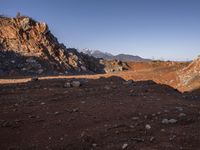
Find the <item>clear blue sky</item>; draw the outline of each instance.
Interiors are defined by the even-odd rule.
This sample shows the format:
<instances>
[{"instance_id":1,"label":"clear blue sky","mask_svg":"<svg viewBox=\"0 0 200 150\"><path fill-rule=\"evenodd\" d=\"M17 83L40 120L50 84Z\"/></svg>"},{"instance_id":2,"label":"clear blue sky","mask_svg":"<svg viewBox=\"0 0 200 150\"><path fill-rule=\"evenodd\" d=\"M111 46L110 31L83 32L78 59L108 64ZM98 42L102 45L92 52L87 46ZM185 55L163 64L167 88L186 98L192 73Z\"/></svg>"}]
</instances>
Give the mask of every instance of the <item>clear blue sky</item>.
<instances>
[{"instance_id":1,"label":"clear blue sky","mask_svg":"<svg viewBox=\"0 0 200 150\"><path fill-rule=\"evenodd\" d=\"M181 60L192 59L200 54L200 0L0 0L0 13L10 16L15 16L18 11L22 14L30 16L37 20L47 22L53 34L57 37L60 42L65 44L68 47L97 49L115 54L122 53L137 55L148 58L160 58L176 60Z\"/></svg>"}]
</instances>

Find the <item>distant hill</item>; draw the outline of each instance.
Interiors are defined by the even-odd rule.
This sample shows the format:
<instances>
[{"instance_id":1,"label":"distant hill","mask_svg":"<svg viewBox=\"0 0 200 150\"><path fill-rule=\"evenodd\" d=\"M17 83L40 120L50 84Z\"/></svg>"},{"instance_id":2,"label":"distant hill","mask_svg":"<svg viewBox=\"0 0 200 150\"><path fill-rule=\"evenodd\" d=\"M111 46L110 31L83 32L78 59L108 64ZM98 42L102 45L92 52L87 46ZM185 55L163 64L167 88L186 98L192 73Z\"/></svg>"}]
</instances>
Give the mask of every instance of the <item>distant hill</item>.
<instances>
[{"instance_id":1,"label":"distant hill","mask_svg":"<svg viewBox=\"0 0 200 150\"><path fill-rule=\"evenodd\" d=\"M151 61L150 59L146 59L139 56L130 55L126 54L123 54L113 55L109 53L100 51L98 50L93 50L85 49L80 51L90 56L92 56L98 58L102 58L108 60L114 60L114 59L122 61L140 61L138 62L145 61Z\"/></svg>"}]
</instances>

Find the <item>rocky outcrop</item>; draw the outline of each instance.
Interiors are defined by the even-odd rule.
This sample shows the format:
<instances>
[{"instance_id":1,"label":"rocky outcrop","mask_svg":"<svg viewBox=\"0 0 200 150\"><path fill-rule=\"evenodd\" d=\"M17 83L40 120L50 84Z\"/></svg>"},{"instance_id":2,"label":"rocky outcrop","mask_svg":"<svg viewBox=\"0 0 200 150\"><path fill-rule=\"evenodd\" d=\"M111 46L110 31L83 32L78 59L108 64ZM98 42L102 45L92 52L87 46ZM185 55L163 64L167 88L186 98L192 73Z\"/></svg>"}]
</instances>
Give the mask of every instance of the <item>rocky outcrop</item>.
<instances>
[{"instance_id":1,"label":"rocky outcrop","mask_svg":"<svg viewBox=\"0 0 200 150\"><path fill-rule=\"evenodd\" d=\"M0 16L0 55L1 59L0 68L0 74L4 73L5 74L49 74L68 73L66 74L75 73L101 73L105 72L106 65L101 63L100 64L100 60L82 53L80 53L75 49L68 49L62 44L60 44L50 31L47 24L38 22L29 17L23 16L19 16L15 18L11 18Z\"/></svg>"},{"instance_id":2,"label":"rocky outcrop","mask_svg":"<svg viewBox=\"0 0 200 150\"><path fill-rule=\"evenodd\" d=\"M199 57L192 62L185 68L178 72L178 75L180 82L179 86L183 88L183 89L192 90L200 87L200 57Z\"/></svg>"}]
</instances>

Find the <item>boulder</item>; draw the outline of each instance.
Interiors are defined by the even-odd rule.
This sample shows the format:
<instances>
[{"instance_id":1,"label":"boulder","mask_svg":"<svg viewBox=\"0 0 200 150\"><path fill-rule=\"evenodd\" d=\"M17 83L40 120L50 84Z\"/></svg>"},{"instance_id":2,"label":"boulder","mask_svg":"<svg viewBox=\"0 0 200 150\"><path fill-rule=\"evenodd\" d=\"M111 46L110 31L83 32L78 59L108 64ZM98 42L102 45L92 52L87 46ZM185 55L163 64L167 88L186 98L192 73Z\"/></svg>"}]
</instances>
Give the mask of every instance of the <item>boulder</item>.
<instances>
[{"instance_id":1,"label":"boulder","mask_svg":"<svg viewBox=\"0 0 200 150\"><path fill-rule=\"evenodd\" d=\"M72 81L71 83L72 87L80 87L81 85L80 81Z\"/></svg>"}]
</instances>

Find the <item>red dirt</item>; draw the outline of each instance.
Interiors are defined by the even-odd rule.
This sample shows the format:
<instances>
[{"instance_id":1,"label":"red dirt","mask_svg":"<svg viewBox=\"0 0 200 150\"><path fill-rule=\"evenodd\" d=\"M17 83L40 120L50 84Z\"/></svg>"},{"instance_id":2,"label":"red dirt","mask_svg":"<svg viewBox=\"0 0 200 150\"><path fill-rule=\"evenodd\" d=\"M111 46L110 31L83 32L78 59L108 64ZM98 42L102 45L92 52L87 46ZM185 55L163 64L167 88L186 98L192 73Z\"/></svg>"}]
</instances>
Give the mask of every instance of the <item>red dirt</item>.
<instances>
[{"instance_id":1,"label":"red dirt","mask_svg":"<svg viewBox=\"0 0 200 150\"><path fill-rule=\"evenodd\" d=\"M138 66L143 66L141 63L137 64L132 64L133 70L113 74L84 76L56 77L42 77L37 81L29 82L30 78L14 79L0 79L0 149L18 149L22 150L33 149L49 149L56 150L64 149L68 150L109 149L117 150L122 148L125 143L129 145L124 149L149 150L180 150L199 150L200 144L200 105L199 101L200 97L199 92L195 95L191 93L183 94L168 86L159 84L149 81L140 81L129 85L125 84L123 79L147 80L154 79L159 83L165 81L168 77L173 76L173 66L170 73L170 65L165 68L164 66L160 68L148 69L150 64L143 68ZM63 88L64 83L74 78L78 79L83 85L78 88ZM178 123L172 124L162 124L162 120L166 118L169 119L176 119ZM145 128L148 123L152 128L149 130ZM186 114L186 116L179 117L180 113ZM174 65L178 68L184 67L181 65ZM138 67L135 71L133 66ZM113 77L114 75L120 77Z\"/></svg>"}]
</instances>

